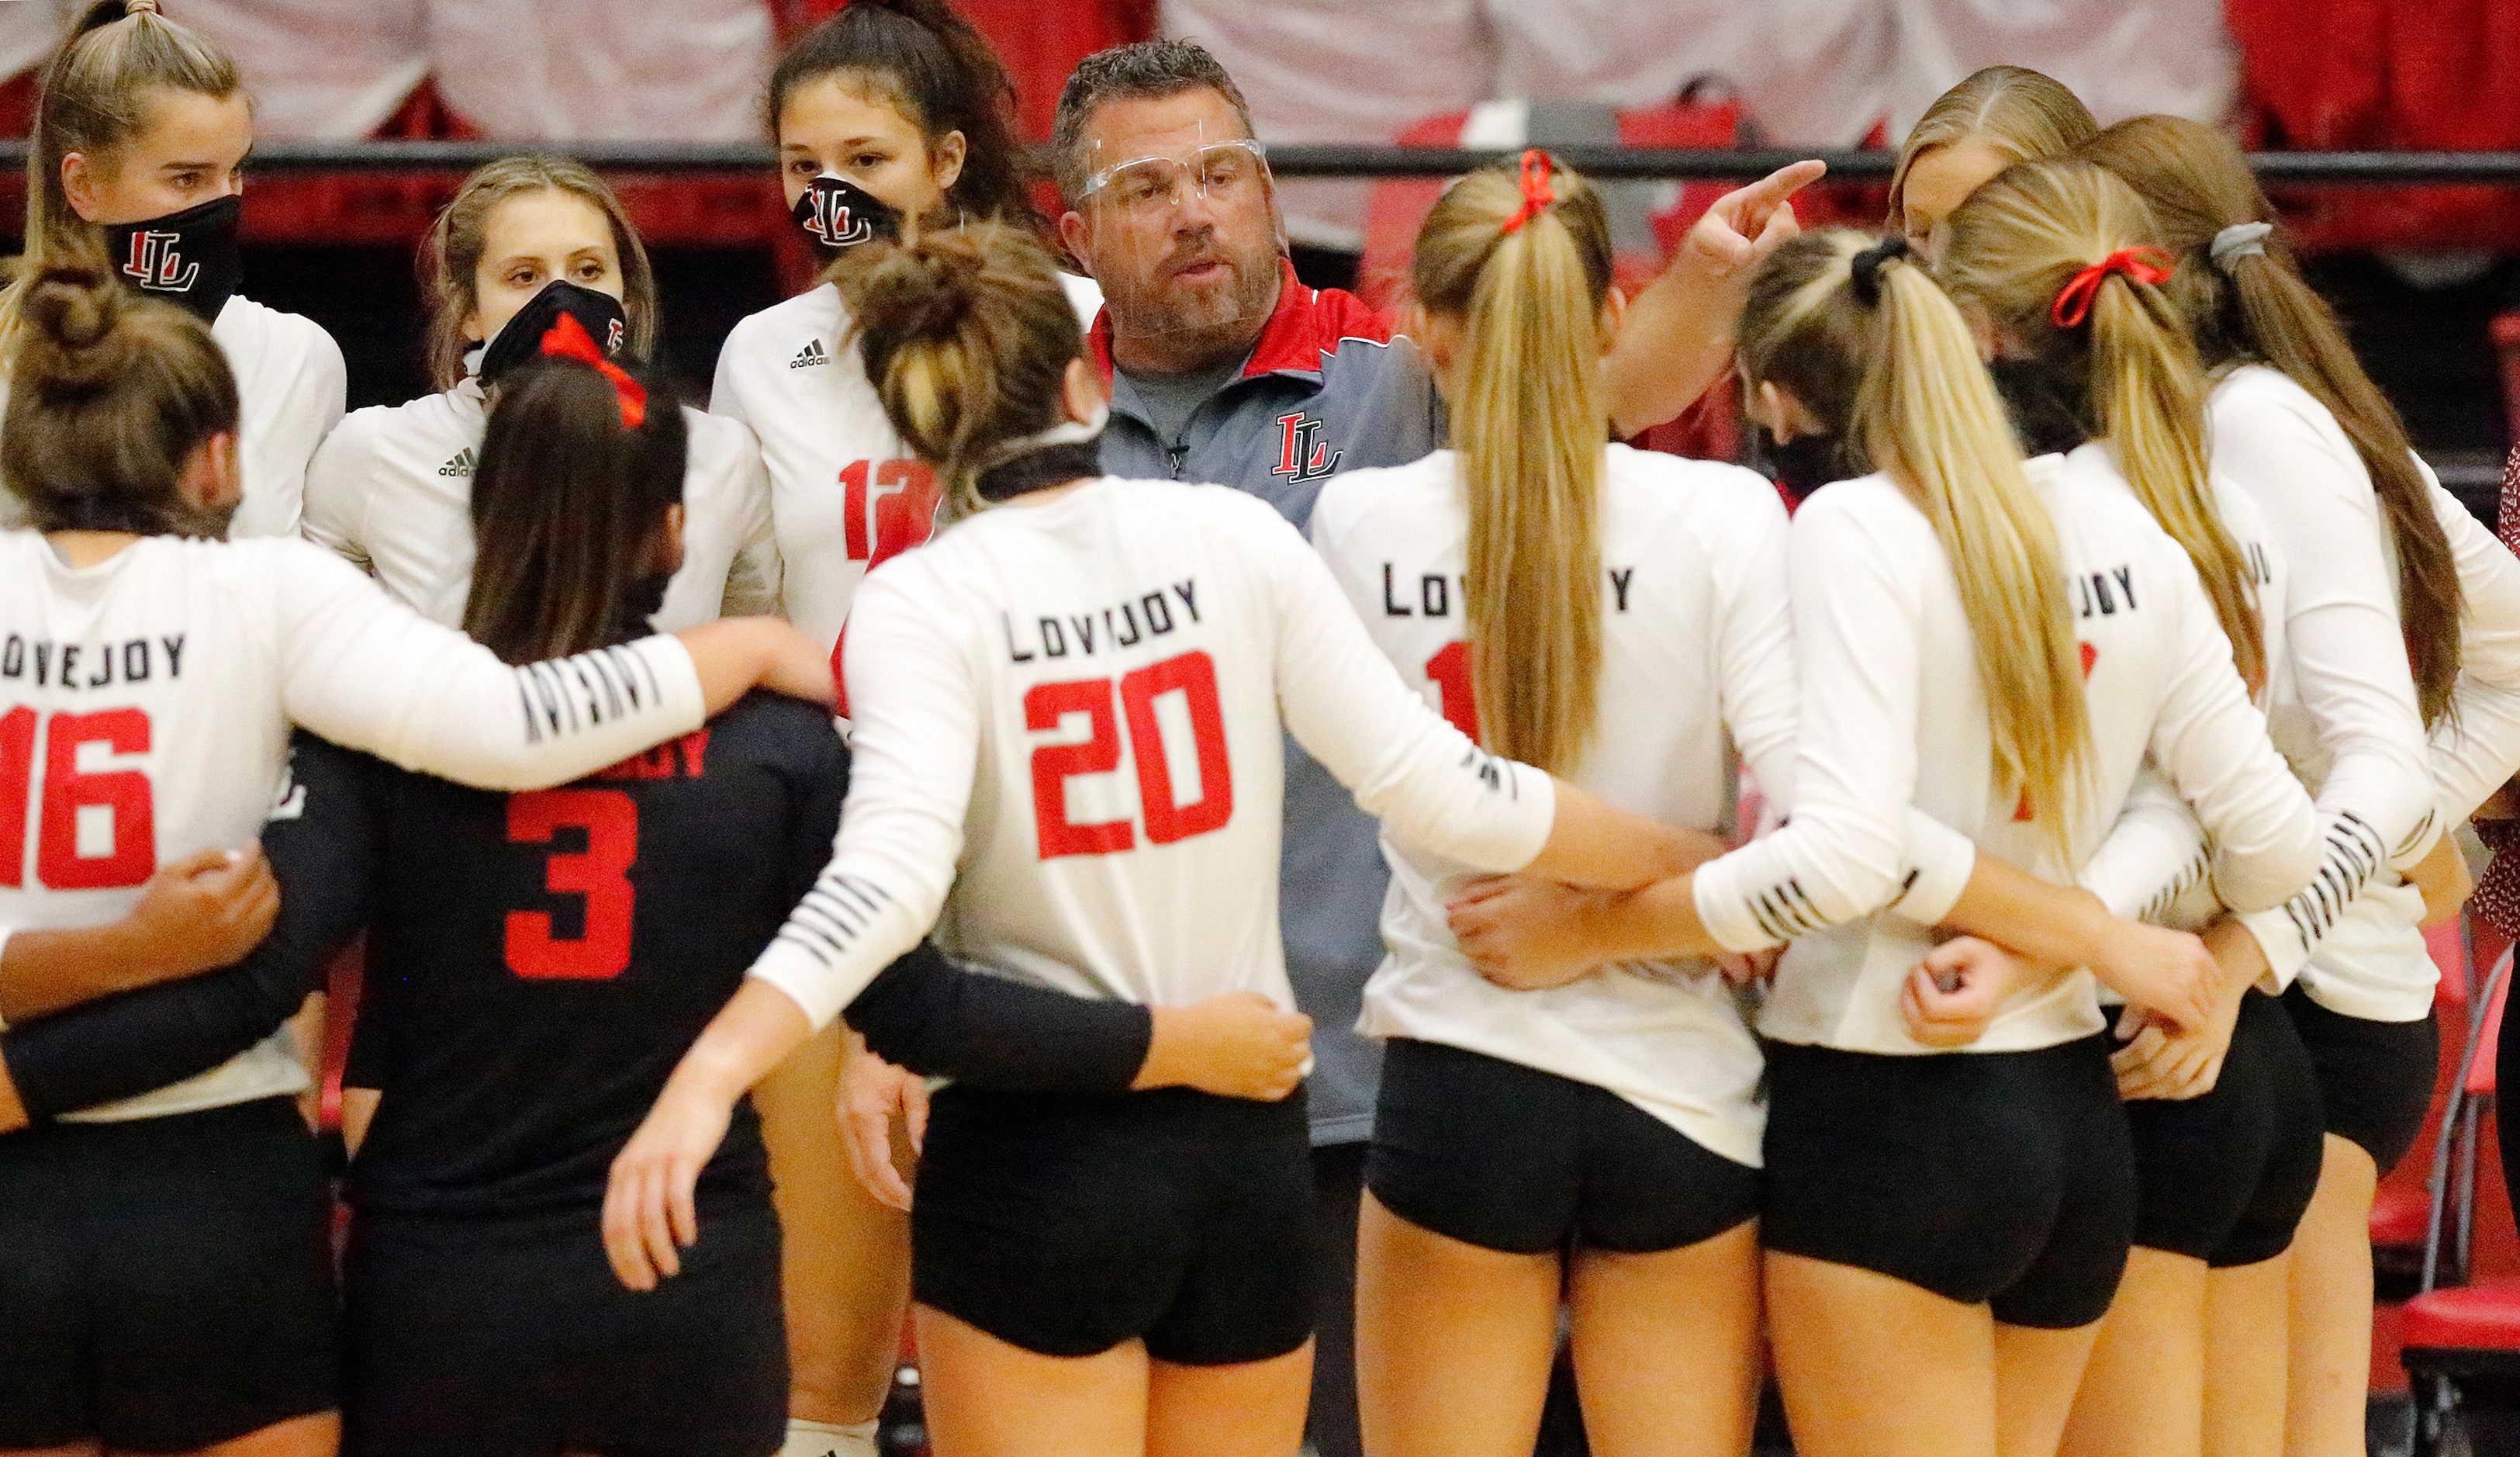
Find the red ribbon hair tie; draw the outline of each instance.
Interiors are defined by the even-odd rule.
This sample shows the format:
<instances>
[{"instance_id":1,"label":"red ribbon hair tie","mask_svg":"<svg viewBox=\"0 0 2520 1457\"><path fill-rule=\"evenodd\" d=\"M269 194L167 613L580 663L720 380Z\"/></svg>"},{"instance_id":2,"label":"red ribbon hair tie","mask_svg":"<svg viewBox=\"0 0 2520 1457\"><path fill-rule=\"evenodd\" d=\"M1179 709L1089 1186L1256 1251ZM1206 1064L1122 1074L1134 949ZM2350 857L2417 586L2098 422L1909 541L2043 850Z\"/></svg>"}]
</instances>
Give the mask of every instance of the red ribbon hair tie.
<instances>
[{"instance_id":1,"label":"red ribbon hair tie","mask_svg":"<svg viewBox=\"0 0 2520 1457\"><path fill-rule=\"evenodd\" d=\"M1552 182L1552 162L1547 152L1535 148L1526 150L1520 159L1519 185L1524 200L1521 207L1505 221L1502 231L1508 234L1517 231L1556 201Z\"/></svg>"},{"instance_id":2,"label":"red ribbon hair tie","mask_svg":"<svg viewBox=\"0 0 2520 1457\"><path fill-rule=\"evenodd\" d=\"M607 357L575 316L563 313L541 341L540 351L544 356L575 359L593 367L612 384L619 400L622 425L626 429L637 429L645 423L648 393L638 381Z\"/></svg>"},{"instance_id":3,"label":"red ribbon hair tie","mask_svg":"<svg viewBox=\"0 0 2520 1457\"><path fill-rule=\"evenodd\" d=\"M2088 318L2102 283L2112 274L2124 274L2137 282L2157 286L2170 280L2176 261L2155 249L2132 248L2119 250L2075 274L2057 296L2051 308L2051 323L2064 330L2082 326Z\"/></svg>"}]
</instances>

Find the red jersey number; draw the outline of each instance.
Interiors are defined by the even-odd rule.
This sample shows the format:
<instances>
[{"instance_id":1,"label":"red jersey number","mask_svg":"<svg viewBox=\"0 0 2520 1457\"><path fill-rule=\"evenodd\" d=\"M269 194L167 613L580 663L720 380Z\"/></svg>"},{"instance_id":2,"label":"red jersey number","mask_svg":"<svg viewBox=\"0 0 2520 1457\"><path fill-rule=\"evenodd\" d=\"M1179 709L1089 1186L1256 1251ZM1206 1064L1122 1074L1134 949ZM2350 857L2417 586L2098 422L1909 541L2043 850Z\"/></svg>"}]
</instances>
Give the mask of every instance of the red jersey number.
<instances>
[{"instance_id":1,"label":"red jersey number","mask_svg":"<svg viewBox=\"0 0 2520 1457\"><path fill-rule=\"evenodd\" d=\"M1042 859L1128 850L1136 845L1136 827L1128 817L1078 826L1068 818L1066 781L1075 776L1115 772L1121 759L1120 721L1125 718L1140 793L1140 813L1148 842L1165 845L1223 828L1234 810L1232 778L1213 660L1203 651L1194 651L1113 679L1091 679L1037 685L1024 697L1027 728L1037 733L1058 730L1069 714L1086 714L1090 735L1084 742L1036 748L1031 760L1039 851ZM1198 798L1181 803L1156 706L1168 695L1179 695L1190 727L1198 774Z\"/></svg>"},{"instance_id":2,"label":"red jersey number","mask_svg":"<svg viewBox=\"0 0 2520 1457\"><path fill-rule=\"evenodd\" d=\"M840 470L848 559L874 566L924 542L930 534L940 492L929 466L917 460L855 461Z\"/></svg>"},{"instance_id":3,"label":"red jersey number","mask_svg":"<svg viewBox=\"0 0 2520 1457\"><path fill-rule=\"evenodd\" d=\"M1448 722L1475 742L1479 739L1478 718L1466 641L1457 641L1444 646L1424 663L1424 673L1439 691L1441 711Z\"/></svg>"},{"instance_id":4,"label":"red jersey number","mask_svg":"<svg viewBox=\"0 0 2520 1457\"><path fill-rule=\"evenodd\" d=\"M128 888L145 884L157 868L152 786L145 772L135 769L81 771L81 749L94 743L112 754L143 754L151 749L152 727L146 711L130 706L92 713L56 712L46 717L23 706L0 716L0 887L22 888L28 820L35 819L35 872L42 887L64 890ZM100 813L111 838L97 854L84 853L82 830L93 840ZM44 774L40 806L30 803L38 739L43 745Z\"/></svg>"},{"instance_id":5,"label":"red jersey number","mask_svg":"<svg viewBox=\"0 0 2520 1457\"><path fill-rule=\"evenodd\" d=\"M575 939L555 936L553 916L542 912L510 912L504 929L507 967L518 977L535 979L608 979L621 974L630 964L636 891L626 876L639 854L637 805L628 795L618 790L559 789L512 795L508 802L508 841L517 844L549 844L563 826L585 831L587 846L583 852L555 851L548 858L545 888L554 894L574 894L583 897L583 929Z\"/></svg>"}]
</instances>

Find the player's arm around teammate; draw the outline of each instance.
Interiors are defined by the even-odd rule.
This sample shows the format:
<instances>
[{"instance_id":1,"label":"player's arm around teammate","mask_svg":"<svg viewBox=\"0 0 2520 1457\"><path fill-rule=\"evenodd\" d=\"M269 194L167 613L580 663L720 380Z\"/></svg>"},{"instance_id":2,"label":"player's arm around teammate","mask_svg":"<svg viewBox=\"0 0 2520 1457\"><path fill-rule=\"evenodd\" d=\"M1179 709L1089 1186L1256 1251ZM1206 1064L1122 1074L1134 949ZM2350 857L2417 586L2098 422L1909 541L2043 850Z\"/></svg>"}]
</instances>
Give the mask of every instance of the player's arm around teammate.
<instances>
[{"instance_id":1,"label":"player's arm around teammate","mask_svg":"<svg viewBox=\"0 0 2520 1457\"><path fill-rule=\"evenodd\" d=\"M1366 987L1364 1030L1387 1038L1358 1253L1358 1380L1366 1449L1382 1457L1529 1453L1536 1437L1565 1292L1589 1441L1604 1455L1746 1451L1760 1375L1756 1207L1759 1054L1721 979L1705 963L1613 970L1563 988L1524 995L1485 983L1450 941L1440 896L1461 867L1385 842L1394 877L1383 935L1393 952ZM1312 523L1317 545L1381 652L1486 749L1581 780L1632 810L1707 833L1726 808L1727 732L1758 760L1790 745L1793 684L1782 589L1784 514L1768 483L1734 469L1603 447L1603 355L1620 326L1605 219L1592 187L1537 151L1456 183L1417 239L1412 335L1425 347L1446 400L1454 447L1409 467L1354 473L1325 486Z\"/></svg>"},{"instance_id":2,"label":"player's arm around teammate","mask_svg":"<svg viewBox=\"0 0 2520 1457\"><path fill-rule=\"evenodd\" d=\"M720 1138L733 1098L858 992L898 934L916 936L953 893L960 951L1020 955L1034 978L1077 991L1171 1006L1238 986L1287 1001L1265 866L1277 856L1281 721L1383 814L1395 838L1489 866L1526 861L1584 883L1631 884L1682 860L1678 837L1525 768L1475 752L1389 672L1309 548L1266 506L1228 492L1092 478L1102 392L1046 253L1003 227L925 236L881 258L856 288L868 355L893 419L945 479L964 523L872 579L858 601L847 663L857 692L857 775L832 865L616 1164L607 1241L625 1281L652 1284L695 1237L686 1172ZM917 1287L933 1432L947 1453L1027 1452L1053 1430L1076 1452L1292 1452L1309 1366L1311 1243L1301 1097L1274 1104L1159 1093L1009 1108L958 1087L940 1096L914 1209ZM1125 675L1140 805L1128 821L1084 795L1097 751L1033 745L1039 735L1103 717L1113 679L1060 682L1089 631L1115 667L1159 658ZM991 1253L1010 1199L1060 1231L1051 1264L1027 1276ZM1160 742L1175 694L1199 744L1195 797Z\"/></svg>"}]
</instances>

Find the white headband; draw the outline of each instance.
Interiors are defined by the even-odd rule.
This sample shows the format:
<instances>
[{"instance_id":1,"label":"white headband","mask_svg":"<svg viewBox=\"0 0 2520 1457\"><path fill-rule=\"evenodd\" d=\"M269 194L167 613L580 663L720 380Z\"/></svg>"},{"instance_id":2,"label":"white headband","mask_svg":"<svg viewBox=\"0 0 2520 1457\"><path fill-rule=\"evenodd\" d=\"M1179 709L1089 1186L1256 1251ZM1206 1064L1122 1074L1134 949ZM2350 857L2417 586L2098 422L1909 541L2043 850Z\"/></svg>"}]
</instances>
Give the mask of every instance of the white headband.
<instances>
[{"instance_id":1,"label":"white headband","mask_svg":"<svg viewBox=\"0 0 2520 1457\"><path fill-rule=\"evenodd\" d=\"M2272 224L2265 222L2247 222L2224 228L2215 235L2210 247L2211 261L2215 266L2228 272L2236 259L2248 256L2261 256L2265 254L2264 240L2273 232Z\"/></svg>"}]
</instances>

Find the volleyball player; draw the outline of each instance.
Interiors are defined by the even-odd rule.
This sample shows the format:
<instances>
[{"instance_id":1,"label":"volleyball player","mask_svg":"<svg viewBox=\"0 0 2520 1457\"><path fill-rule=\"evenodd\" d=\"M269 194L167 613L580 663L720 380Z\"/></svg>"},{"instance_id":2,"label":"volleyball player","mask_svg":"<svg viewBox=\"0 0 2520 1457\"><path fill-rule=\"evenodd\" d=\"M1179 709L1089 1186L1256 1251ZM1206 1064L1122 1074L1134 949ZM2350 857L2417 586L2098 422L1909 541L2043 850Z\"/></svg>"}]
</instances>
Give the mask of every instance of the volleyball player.
<instances>
[{"instance_id":1,"label":"volleyball player","mask_svg":"<svg viewBox=\"0 0 2520 1457\"><path fill-rule=\"evenodd\" d=\"M219 535L241 500L238 388L210 330L193 316L121 288L101 271L51 267L21 286L11 399L0 427L0 477L36 529L0 535L0 821L11 846L0 919L26 929L98 926L123 914L160 864L248 841L274 797L292 720L413 766L508 789L560 782L692 728L758 680L827 697L820 653L783 623L738 620L521 669L409 613L331 554L293 540L182 540ZM108 1449L319 1452L333 1444L332 1310L319 1164L294 1104L305 1070L286 1048L267 1040L196 1077L0 1142L0 1450L101 1443ZM10 1021L34 1015L0 986Z\"/></svg>"},{"instance_id":2,"label":"volleyball player","mask_svg":"<svg viewBox=\"0 0 2520 1457\"><path fill-rule=\"evenodd\" d=\"M690 1177L719 1142L735 1098L946 908L945 946L1077 995L1173 1006L1238 987L1288 1004L1274 905L1283 720L1392 821L1395 841L1481 866L1521 865L1589 884L1633 884L1704 852L1705 841L1624 814L1524 766L1481 753L1420 703L1379 660L1316 555L1267 506L1227 490L1095 477L1101 386L1047 253L1015 229L981 223L922 237L878 259L855 289L866 355L892 420L945 480L957 525L871 577L854 609L849 648L858 769L832 863L616 1162L606 1235L624 1282L652 1287L697 1237ZM1303 1100L1238 1101L1185 1094L1009 1099L957 1085L936 1096L913 1216L915 1278L928 1417L941 1453L1293 1452L1301 1432L1314 1311L1309 1164Z\"/></svg>"},{"instance_id":3,"label":"volleyball player","mask_svg":"<svg viewBox=\"0 0 2520 1457\"><path fill-rule=\"evenodd\" d=\"M1770 1040L1764 1239L1777 1361L1799 1449L1819 1453L2052 1451L2127 1251L2135 1214L2134 1165L2090 978L2078 972L1984 985L1964 941L1936 952L1915 929L1868 911L1899 890L1898 812L1908 802L2049 878L2069 879L2100 842L2148 750L2216 833L2223 884L2262 904L2291 892L2317 865L2312 805L2267 741L2193 566L2131 500L2102 456L2021 462L1960 314L1896 245L1836 232L1788 244L1762 275L1742 320L1742 365L1765 411L1853 443L1885 474L1829 486L1805 503L1793 525L1791 593L1802 700L1790 820L1775 835L1640 895L1580 897L1581 915L1526 885L1476 889L1452 918L1474 959L1518 950L1536 918L1568 968L1660 952L1754 949L1794 932L1760 1026ZM1968 997L1996 1005L1972 1042L1951 1051L1924 1037L1941 1002ZM2096 945L2023 949L2061 966L2084 965Z\"/></svg>"},{"instance_id":4,"label":"volleyball player","mask_svg":"<svg viewBox=\"0 0 2520 1457\"><path fill-rule=\"evenodd\" d=\"M473 172L434 221L428 247L429 365L439 391L404 404L354 411L325 441L308 472L305 533L366 567L392 594L446 626L461 624L472 577L474 543L472 486L488 414L501 384L537 353L559 317L571 316L608 352L644 360L653 347L658 302L645 247L610 188L580 163L543 155L501 159ZM680 567L665 585L655 623L666 631L715 619L777 611L779 568L771 534L768 487L751 434L735 421L685 409L690 474L679 503L686 515Z\"/></svg>"},{"instance_id":5,"label":"volleyball player","mask_svg":"<svg viewBox=\"0 0 2520 1457\"><path fill-rule=\"evenodd\" d=\"M1890 188L1888 226L1929 258L1940 252L1947 219L1978 187L2011 164L2060 156L2098 133L2097 121L2067 87L2041 72L2009 65L1981 68L1935 99L1900 146Z\"/></svg>"},{"instance_id":6,"label":"volleyball player","mask_svg":"<svg viewBox=\"0 0 2520 1457\"><path fill-rule=\"evenodd\" d=\"M241 536L297 534L307 462L344 411L345 370L338 346L316 323L244 298L237 242L245 159L252 143L252 111L233 61L212 40L160 15L158 0L97 0L42 68L28 155L26 244L22 280L53 263L107 267L130 287L182 305L207 323L234 371L243 414L238 446L245 498L229 528ZM22 283L0 295L0 348L14 347L23 297ZM0 523L19 524L14 509L0 505Z\"/></svg>"},{"instance_id":7,"label":"volleyball player","mask_svg":"<svg viewBox=\"0 0 2520 1457\"><path fill-rule=\"evenodd\" d=\"M2362 371L2329 308L2301 278L2268 203L2235 146L2212 129L2165 115L2123 121L2077 150L2141 193L2180 267L2169 288L2194 325L2198 351L2216 377L2211 402L2215 466L2253 491L2305 572L2296 571L2293 640L2302 706L2270 714L2279 747L2342 818L2330 839L2348 849L2322 878L2324 901L2251 922L2255 936L2233 945L2246 973L2272 970L2319 1076L2327 1136L2318 1194L2293 1253L2288 1285L2294 1336L2289 1401L2281 1368L2269 1363L2230 1402L2234 1414L2283 1415L2296 1452L2348 1451L2361 1441L2370 1321L2369 1203L2376 1182L2414 1140L2430 1101L2439 1050L2430 1013L2437 972L2417 929L2426 914L2412 840L2395 840L2372 746L2384 725L2406 742L2428 816L2437 788L2411 727L2373 721L2370 695L2347 692L2377 675L2412 674L2407 691L2437 742L2462 737L2448 708L2463 687L2481 692L2476 672L2462 685L2462 622L2506 601L2490 576L2464 601L2462 563L2509 567L2481 527L2428 478L2393 409ZM2239 1350L2268 1350L2262 1329L2286 1293L2259 1305ZM2432 843L2433 868L2455 877L2457 848L2446 834ZM2454 823L2466 806L2452 784L2450 796L2429 824ZM2479 631L2478 673L2496 672L2491 645ZM2209 1396L2235 1372L2218 1360Z\"/></svg>"},{"instance_id":8,"label":"volleyball player","mask_svg":"<svg viewBox=\"0 0 2520 1457\"><path fill-rule=\"evenodd\" d=\"M1452 945L1441 904L1458 865L1387 845L1394 878L1383 930L1392 953L1366 987L1364 1031L1386 1038L1359 1251L1359 1383L1366 1445L1377 1454L1530 1454L1537 1436L1565 1289L1587 1438L1598 1453L1746 1452L1760 1380L1756 1224L1761 1057L1724 979L1705 962L1614 969L1563 987L1525 995L1487 984ZM1794 699L1782 579L1785 516L1772 487L1751 472L1603 445L1602 354L1625 303L1611 292L1608 221L1593 188L1538 151L1455 183L1416 240L1413 324L1444 389L1453 447L1410 466L1346 474L1325 485L1312 520L1315 541L1383 654L1484 748L1580 780L1614 803L1712 832L1730 807L1728 737L1758 761L1790 751Z\"/></svg>"},{"instance_id":9,"label":"volleyball player","mask_svg":"<svg viewBox=\"0 0 2520 1457\"><path fill-rule=\"evenodd\" d=\"M1038 227L1029 191L1034 175L1014 127L1012 83L986 40L943 0L856 0L794 41L772 71L764 117L777 147L784 195L812 250L828 259L872 239L898 237L906 219L932 226L986 218ZM914 1145L925 1115L922 1083L871 1058L832 1026L756 1093L773 1125L772 1149L786 1228L798 1427L785 1457L872 1454L877 1415L890 1387L908 1295L908 1225L881 1206L905 1188L891 1163L891 1123L901 1122ZM786 615L837 652L856 584L872 566L928 539L938 501L936 478L887 422L853 341L848 307L828 276L802 294L740 321L720 351L710 407L754 431L767 468ZM1080 313L1090 318L1101 297L1083 279L1069 279ZM849 1120L835 1131L829 1116L844 1069ZM846 1129L873 1131L840 1149Z\"/></svg>"}]
</instances>

